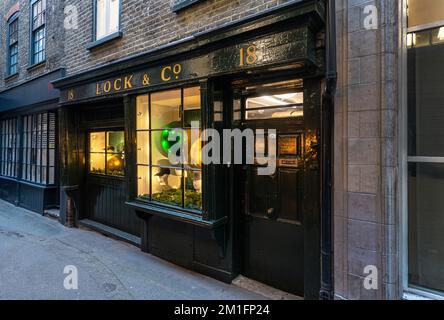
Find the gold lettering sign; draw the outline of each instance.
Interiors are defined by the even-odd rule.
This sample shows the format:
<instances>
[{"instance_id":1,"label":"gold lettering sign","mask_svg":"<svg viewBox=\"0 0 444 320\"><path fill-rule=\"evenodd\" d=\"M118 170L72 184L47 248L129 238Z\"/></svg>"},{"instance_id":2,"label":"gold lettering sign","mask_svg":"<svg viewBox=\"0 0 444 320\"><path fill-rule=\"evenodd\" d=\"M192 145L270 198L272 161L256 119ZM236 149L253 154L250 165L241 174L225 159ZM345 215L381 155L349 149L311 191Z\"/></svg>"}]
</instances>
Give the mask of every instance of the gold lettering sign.
<instances>
[{"instance_id":1,"label":"gold lettering sign","mask_svg":"<svg viewBox=\"0 0 444 320\"><path fill-rule=\"evenodd\" d=\"M133 75L129 76L126 76L124 79L124 88L125 90L132 89L133 87L132 81L133 77Z\"/></svg>"},{"instance_id":2,"label":"gold lettering sign","mask_svg":"<svg viewBox=\"0 0 444 320\"><path fill-rule=\"evenodd\" d=\"M75 96L74 90L73 89L69 89L71 90L68 90L68 100L74 100Z\"/></svg>"},{"instance_id":3,"label":"gold lettering sign","mask_svg":"<svg viewBox=\"0 0 444 320\"><path fill-rule=\"evenodd\" d=\"M162 81L166 82L170 81L174 77L175 80L178 80L180 75L182 71L182 65L180 64L176 64L173 66L167 66L161 69L161 77Z\"/></svg>"},{"instance_id":4,"label":"gold lettering sign","mask_svg":"<svg viewBox=\"0 0 444 320\"><path fill-rule=\"evenodd\" d=\"M227 70L242 68L258 64L263 56L263 50L257 44L249 43L242 44L223 49L217 50L214 54L210 54L205 57L194 58L187 61L186 69L182 63L176 63L155 67L140 71L132 74L122 75L118 77L104 80L90 84L82 85L82 90L80 87L69 89L67 93L67 100L71 100L87 98L94 94L95 88L95 96L117 93L136 89L145 88L154 85L185 79L197 79L205 74L203 69L198 72L193 72L194 69L208 62L208 72L223 72ZM297 152L295 145L289 144L292 140L287 138L287 140L283 140L282 152ZM231 55L231 61L235 64L227 63L227 55ZM183 69L187 70L186 74Z\"/></svg>"}]
</instances>

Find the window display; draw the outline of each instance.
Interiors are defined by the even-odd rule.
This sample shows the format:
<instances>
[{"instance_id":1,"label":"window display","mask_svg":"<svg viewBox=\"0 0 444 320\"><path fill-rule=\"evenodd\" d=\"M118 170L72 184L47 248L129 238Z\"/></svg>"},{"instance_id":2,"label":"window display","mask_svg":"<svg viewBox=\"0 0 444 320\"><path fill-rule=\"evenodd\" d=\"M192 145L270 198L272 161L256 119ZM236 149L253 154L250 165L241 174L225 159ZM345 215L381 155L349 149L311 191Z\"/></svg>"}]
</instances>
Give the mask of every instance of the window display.
<instances>
[{"instance_id":1,"label":"window display","mask_svg":"<svg viewBox=\"0 0 444 320\"><path fill-rule=\"evenodd\" d=\"M138 183L138 195L140 199L183 208L199 212L202 208L202 179L200 149L201 140L193 142L183 136L191 137L191 126L199 128L201 121L201 100L199 87L186 88L163 91L137 97L137 161ZM189 150L187 155L176 154L180 159L185 160L178 163L172 162L169 156L173 147L179 143L183 147L185 142L187 147L180 150Z\"/></svg>"},{"instance_id":2,"label":"window display","mask_svg":"<svg viewBox=\"0 0 444 320\"><path fill-rule=\"evenodd\" d=\"M124 176L125 157L124 154L124 131L108 131L106 132L94 132L90 133L89 138L90 145L89 150L89 162L90 166L89 171L91 173L114 176Z\"/></svg>"}]
</instances>

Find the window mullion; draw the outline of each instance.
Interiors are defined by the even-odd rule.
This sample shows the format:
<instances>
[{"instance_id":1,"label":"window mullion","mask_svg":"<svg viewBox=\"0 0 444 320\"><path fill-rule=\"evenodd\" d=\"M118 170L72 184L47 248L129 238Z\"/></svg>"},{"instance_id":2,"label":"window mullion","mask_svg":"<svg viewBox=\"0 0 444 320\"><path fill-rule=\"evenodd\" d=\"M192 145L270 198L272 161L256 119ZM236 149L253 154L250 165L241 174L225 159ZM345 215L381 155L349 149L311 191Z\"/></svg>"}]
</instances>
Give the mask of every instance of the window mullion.
<instances>
[{"instance_id":1,"label":"window mullion","mask_svg":"<svg viewBox=\"0 0 444 320\"><path fill-rule=\"evenodd\" d=\"M148 143L149 145L149 185L149 199L152 200L152 176L153 178L152 171L152 127L151 114L152 116L151 109L151 94L149 94L148 99L148 113L149 117L148 117L149 139Z\"/></svg>"}]
</instances>

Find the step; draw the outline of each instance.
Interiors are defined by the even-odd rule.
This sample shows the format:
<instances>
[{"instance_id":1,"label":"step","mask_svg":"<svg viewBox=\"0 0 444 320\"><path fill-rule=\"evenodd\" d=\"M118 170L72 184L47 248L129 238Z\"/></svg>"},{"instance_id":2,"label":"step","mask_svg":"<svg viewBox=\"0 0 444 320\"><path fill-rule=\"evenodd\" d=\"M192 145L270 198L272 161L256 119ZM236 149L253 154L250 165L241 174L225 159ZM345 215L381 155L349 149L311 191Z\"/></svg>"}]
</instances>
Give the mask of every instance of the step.
<instances>
[{"instance_id":1,"label":"step","mask_svg":"<svg viewBox=\"0 0 444 320\"><path fill-rule=\"evenodd\" d=\"M138 247L140 247L141 243L141 238L136 236L120 230L89 219L83 219L78 222L80 226L90 229L103 234L110 237L129 243Z\"/></svg>"},{"instance_id":2,"label":"step","mask_svg":"<svg viewBox=\"0 0 444 320\"><path fill-rule=\"evenodd\" d=\"M233 285L261 295L269 299L274 300L304 300L303 298L274 288L262 283L241 275L232 281Z\"/></svg>"},{"instance_id":3,"label":"step","mask_svg":"<svg viewBox=\"0 0 444 320\"><path fill-rule=\"evenodd\" d=\"M50 217L52 218L59 219L60 217L60 210L55 208L51 209L48 209L44 211L44 213L45 215Z\"/></svg>"}]
</instances>

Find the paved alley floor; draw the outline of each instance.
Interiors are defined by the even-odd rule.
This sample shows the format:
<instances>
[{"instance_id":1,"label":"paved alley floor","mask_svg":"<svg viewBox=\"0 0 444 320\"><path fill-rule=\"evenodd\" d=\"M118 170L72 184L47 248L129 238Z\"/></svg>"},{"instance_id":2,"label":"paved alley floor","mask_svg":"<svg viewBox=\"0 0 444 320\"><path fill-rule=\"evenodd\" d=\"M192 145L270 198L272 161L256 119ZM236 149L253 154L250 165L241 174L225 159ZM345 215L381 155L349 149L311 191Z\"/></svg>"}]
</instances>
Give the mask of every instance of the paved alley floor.
<instances>
[{"instance_id":1,"label":"paved alley floor","mask_svg":"<svg viewBox=\"0 0 444 320\"><path fill-rule=\"evenodd\" d=\"M261 295L189 271L142 252L136 247L101 235L92 231L66 228L56 221L0 201L0 299L131 299L144 300L167 299L204 299L219 300L242 299L264 299ZM78 290L65 290L64 281L67 276L64 272L66 266L75 266L78 272Z\"/></svg>"}]
</instances>

